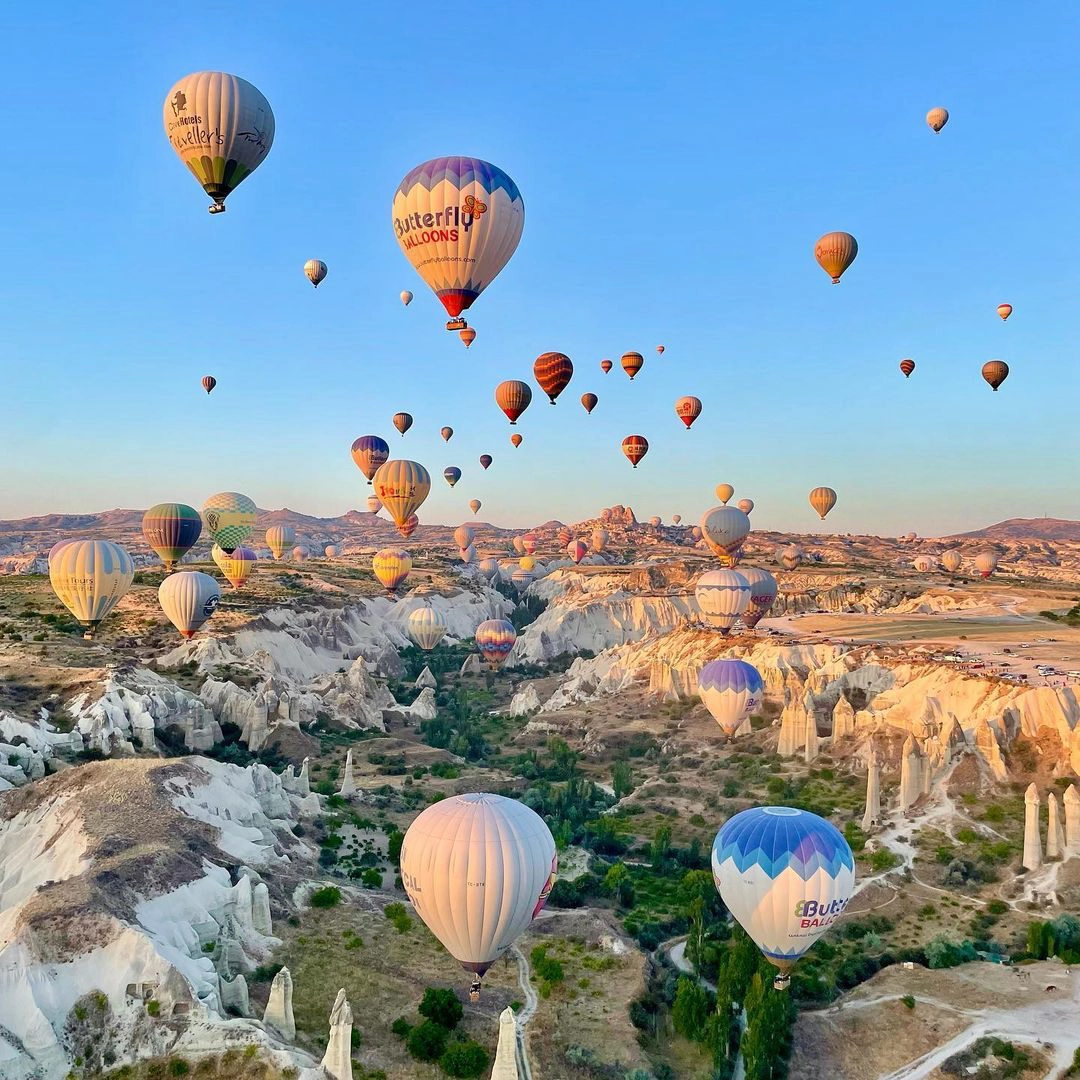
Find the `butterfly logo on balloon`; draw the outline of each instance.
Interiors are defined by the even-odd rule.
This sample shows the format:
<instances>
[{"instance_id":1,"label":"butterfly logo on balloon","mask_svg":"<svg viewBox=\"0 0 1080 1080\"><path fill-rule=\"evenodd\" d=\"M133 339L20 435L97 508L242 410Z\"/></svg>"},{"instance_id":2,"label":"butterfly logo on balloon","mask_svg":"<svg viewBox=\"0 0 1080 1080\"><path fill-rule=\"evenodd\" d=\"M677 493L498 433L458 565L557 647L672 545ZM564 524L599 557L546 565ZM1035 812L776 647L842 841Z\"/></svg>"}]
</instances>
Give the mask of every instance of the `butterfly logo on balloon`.
<instances>
[{"instance_id":1,"label":"butterfly logo on balloon","mask_svg":"<svg viewBox=\"0 0 1080 1080\"><path fill-rule=\"evenodd\" d=\"M477 199L472 195L467 195L464 200L462 208L463 213L468 214L474 217L479 216L486 212L488 208L485 203Z\"/></svg>"}]
</instances>

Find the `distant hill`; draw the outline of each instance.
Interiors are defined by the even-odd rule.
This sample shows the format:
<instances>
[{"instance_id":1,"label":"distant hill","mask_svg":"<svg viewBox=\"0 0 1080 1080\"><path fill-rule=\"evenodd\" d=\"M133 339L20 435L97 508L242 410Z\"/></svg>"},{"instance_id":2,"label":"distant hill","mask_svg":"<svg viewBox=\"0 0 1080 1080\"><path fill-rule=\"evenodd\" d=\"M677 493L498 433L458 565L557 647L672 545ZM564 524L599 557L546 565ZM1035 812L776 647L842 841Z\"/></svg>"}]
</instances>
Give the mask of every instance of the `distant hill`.
<instances>
[{"instance_id":1,"label":"distant hill","mask_svg":"<svg viewBox=\"0 0 1080 1080\"><path fill-rule=\"evenodd\" d=\"M953 535L957 539L966 539L975 538L1006 541L1041 540L1080 542L1080 521L1048 518L1022 519L1017 518L1006 520L975 531Z\"/></svg>"}]
</instances>

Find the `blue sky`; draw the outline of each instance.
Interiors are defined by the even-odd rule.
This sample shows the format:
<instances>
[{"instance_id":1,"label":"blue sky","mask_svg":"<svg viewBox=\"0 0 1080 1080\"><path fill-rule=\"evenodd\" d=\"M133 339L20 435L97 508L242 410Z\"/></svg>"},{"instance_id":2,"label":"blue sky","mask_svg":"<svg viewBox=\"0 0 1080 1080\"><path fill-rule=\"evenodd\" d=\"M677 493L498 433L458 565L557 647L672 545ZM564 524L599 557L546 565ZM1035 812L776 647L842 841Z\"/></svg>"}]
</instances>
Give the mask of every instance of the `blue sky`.
<instances>
[{"instance_id":1,"label":"blue sky","mask_svg":"<svg viewBox=\"0 0 1080 1080\"><path fill-rule=\"evenodd\" d=\"M1064 3L1025 8L999 3L681 5L676 14L647 3L491 5L235 3L207 13L168 5L43 3L9 15L3 40L8 167L0 173L4 226L2 366L5 455L0 518L202 499L218 489L244 490L262 506L331 515L362 505L369 490L348 456L355 436L378 432L437 476L451 463L465 474L453 492L437 478L421 520L456 522L479 497L482 518L506 525L584 518L617 501L648 515L698 517L721 479L755 500L758 528L815 529L807 490L826 483L841 496L827 524L836 531L945 533L1012 516L1080 517L1075 471L1077 432L1079 90L1074 70L1080 11ZM482 156L508 171L523 192L527 220L518 253L470 312L479 337L467 353L394 241L389 203L402 175L425 158L454 153ZM272 153L219 216L169 147L160 122L163 97L178 77L208 67L243 75L270 98L278 126ZM532 359L547 349L569 353L577 373L555 409L537 395L521 422L521 449L491 397L501 378L531 378ZM811 258L816 237L835 228L855 233L861 254L836 288ZM635 383L597 366L631 348L648 357ZM624 434L645 434L652 450L636 472L618 451ZM687 434L672 407L685 392L703 398L704 414ZM982 362L1000 356L1013 371L997 395L979 379ZM305 258L324 258L331 274L316 293L300 273ZM922 118L939 103L951 111L949 127L934 137ZM389 424L399 408L417 419L404 441ZM585 390L601 397L590 418L577 402ZM220 381L209 400L198 383L209 372ZM907 382L896 365L908 355L918 367ZM1002 299L1016 308L1006 325L994 313ZM437 434L444 423L457 431L448 447Z\"/></svg>"}]
</instances>

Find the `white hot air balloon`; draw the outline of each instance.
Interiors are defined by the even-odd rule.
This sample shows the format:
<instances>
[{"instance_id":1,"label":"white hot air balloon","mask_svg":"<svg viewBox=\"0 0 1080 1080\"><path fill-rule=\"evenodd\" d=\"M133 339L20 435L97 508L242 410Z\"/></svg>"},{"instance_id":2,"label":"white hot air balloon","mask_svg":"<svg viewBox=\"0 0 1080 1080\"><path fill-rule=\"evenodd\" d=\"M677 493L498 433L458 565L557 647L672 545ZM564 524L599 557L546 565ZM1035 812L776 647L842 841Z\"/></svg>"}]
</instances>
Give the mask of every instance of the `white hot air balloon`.
<instances>
[{"instance_id":1,"label":"white hot air balloon","mask_svg":"<svg viewBox=\"0 0 1080 1080\"><path fill-rule=\"evenodd\" d=\"M48 555L50 583L57 597L86 629L85 636L89 638L132 586L135 571L133 561L125 549L110 541L76 540L56 544Z\"/></svg>"},{"instance_id":2,"label":"white hot air balloon","mask_svg":"<svg viewBox=\"0 0 1080 1080\"><path fill-rule=\"evenodd\" d=\"M738 571L727 569L705 572L695 582L695 596L702 615L709 624L726 636L739 618L747 609L750 604L751 590L749 582Z\"/></svg>"},{"instance_id":3,"label":"white hot air balloon","mask_svg":"<svg viewBox=\"0 0 1080 1080\"><path fill-rule=\"evenodd\" d=\"M519 801L492 794L474 793L443 799L426 808L409 826L401 848L400 867L403 886L420 918L454 958L475 976L469 996L478 1000L482 977L495 961L506 953L543 907L557 873L557 853L552 834L540 816Z\"/></svg>"},{"instance_id":4,"label":"white hot air balloon","mask_svg":"<svg viewBox=\"0 0 1080 1080\"><path fill-rule=\"evenodd\" d=\"M941 562L944 569L950 573L956 573L960 568L962 564L962 555L957 549L950 549L943 553L941 557Z\"/></svg>"},{"instance_id":5,"label":"white hot air balloon","mask_svg":"<svg viewBox=\"0 0 1080 1080\"><path fill-rule=\"evenodd\" d=\"M724 566L733 566L738 561L741 549L751 530L750 520L747 514L736 507L724 505L710 509L703 514L699 524L705 541Z\"/></svg>"},{"instance_id":6,"label":"white hot air balloon","mask_svg":"<svg viewBox=\"0 0 1080 1080\"><path fill-rule=\"evenodd\" d=\"M443 614L436 609L429 607L422 607L415 610L410 614L408 622L408 633L417 646L425 651L431 651L435 647L447 632L447 623Z\"/></svg>"},{"instance_id":7,"label":"white hot air balloon","mask_svg":"<svg viewBox=\"0 0 1080 1080\"><path fill-rule=\"evenodd\" d=\"M698 676L698 688L701 699L726 735L733 737L762 701L764 686L760 673L750 664L742 660L725 658L712 661L704 666Z\"/></svg>"},{"instance_id":8,"label":"white hot air balloon","mask_svg":"<svg viewBox=\"0 0 1080 1080\"><path fill-rule=\"evenodd\" d=\"M183 636L190 639L214 613L220 601L220 587L214 578L201 572L183 571L166 577L159 588L159 602L165 614Z\"/></svg>"}]
</instances>

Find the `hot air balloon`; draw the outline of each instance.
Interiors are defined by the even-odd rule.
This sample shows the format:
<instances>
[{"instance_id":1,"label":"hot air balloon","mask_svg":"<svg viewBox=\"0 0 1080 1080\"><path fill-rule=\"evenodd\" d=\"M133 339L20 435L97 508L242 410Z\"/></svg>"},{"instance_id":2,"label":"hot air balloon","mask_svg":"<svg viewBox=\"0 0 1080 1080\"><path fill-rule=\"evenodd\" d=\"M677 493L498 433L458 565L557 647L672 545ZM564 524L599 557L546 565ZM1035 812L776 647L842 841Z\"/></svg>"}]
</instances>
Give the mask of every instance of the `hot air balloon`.
<instances>
[{"instance_id":1,"label":"hot air balloon","mask_svg":"<svg viewBox=\"0 0 1080 1080\"><path fill-rule=\"evenodd\" d=\"M721 483L715 487L715 492L722 505L726 505L734 493L734 487L727 483Z\"/></svg>"},{"instance_id":2,"label":"hot air balloon","mask_svg":"<svg viewBox=\"0 0 1080 1080\"><path fill-rule=\"evenodd\" d=\"M454 539L459 549L463 549L469 546L473 541L475 537L475 533L471 525L466 524L462 524L454 531Z\"/></svg>"},{"instance_id":3,"label":"hot air balloon","mask_svg":"<svg viewBox=\"0 0 1080 1080\"><path fill-rule=\"evenodd\" d=\"M936 107L929 110L926 116L926 122L935 134L940 132L947 123L949 118L949 112L944 108L940 107Z\"/></svg>"},{"instance_id":4,"label":"hot air balloon","mask_svg":"<svg viewBox=\"0 0 1080 1080\"><path fill-rule=\"evenodd\" d=\"M530 571L519 567L511 576L511 582L517 588L520 593L524 593L534 579L534 574Z\"/></svg>"},{"instance_id":5,"label":"hot air balloon","mask_svg":"<svg viewBox=\"0 0 1080 1080\"><path fill-rule=\"evenodd\" d=\"M413 426L413 418L408 412L397 412L392 418L393 425L400 433L404 437L405 433Z\"/></svg>"},{"instance_id":6,"label":"hot air balloon","mask_svg":"<svg viewBox=\"0 0 1080 1080\"><path fill-rule=\"evenodd\" d=\"M637 352L631 351L624 354L621 358L621 365L624 370L632 381L643 366L644 360L643 356Z\"/></svg>"},{"instance_id":7,"label":"hot air balloon","mask_svg":"<svg viewBox=\"0 0 1080 1080\"><path fill-rule=\"evenodd\" d=\"M460 469L453 466L445 468L443 472L444 478L451 488L455 486L462 474Z\"/></svg>"},{"instance_id":8,"label":"hot air balloon","mask_svg":"<svg viewBox=\"0 0 1080 1080\"><path fill-rule=\"evenodd\" d=\"M532 398L532 392L527 383L519 380L506 380L497 386L495 392L495 401L508 418L511 424L516 424L517 419L528 407Z\"/></svg>"},{"instance_id":9,"label":"hot air balloon","mask_svg":"<svg viewBox=\"0 0 1080 1080\"><path fill-rule=\"evenodd\" d=\"M291 554L292 560L297 563L301 563L307 560L309 552L306 546L298 545L293 548Z\"/></svg>"},{"instance_id":10,"label":"hot air balloon","mask_svg":"<svg viewBox=\"0 0 1080 1080\"><path fill-rule=\"evenodd\" d=\"M682 518L680 514L675 514L672 518L673 523L677 526L681 524Z\"/></svg>"},{"instance_id":11,"label":"hot air balloon","mask_svg":"<svg viewBox=\"0 0 1080 1080\"><path fill-rule=\"evenodd\" d=\"M382 505L378 497L373 494L367 497L366 503L368 512L372 514L378 514L382 508Z\"/></svg>"},{"instance_id":12,"label":"hot air balloon","mask_svg":"<svg viewBox=\"0 0 1080 1080\"><path fill-rule=\"evenodd\" d=\"M474 978L469 997L478 1001L483 975L513 944L542 909L556 878L557 850L549 828L535 812L517 800L491 794L462 794L443 799L426 808L408 827L400 852L401 882L419 917L446 949Z\"/></svg>"},{"instance_id":13,"label":"hot air balloon","mask_svg":"<svg viewBox=\"0 0 1080 1080\"><path fill-rule=\"evenodd\" d=\"M216 378L210 375L207 375L202 378L201 383L202 387L208 395L213 391L217 384Z\"/></svg>"},{"instance_id":14,"label":"hot air balloon","mask_svg":"<svg viewBox=\"0 0 1080 1080\"><path fill-rule=\"evenodd\" d=\"M991 360L982 366L982 377L991 387L995 393L1008 376L1009 372L1009 367L1004 361L998 360Z\"/></svg>"},{"instance_id":15,"label":"hot air balloon","mask_svg":"<svg viewBox=\"0 0 1080 1080\"><path fill-rule=\"evenodd\" d=\"M54 559L62 549L69 544L78 541L66 540L61 540L52 545L47 556L47 563L51 571Z\"/></svg>"},{"instance_id":16,"label":"hot air balloon","mask_svg":"<svg viewBox=\"0 0 1080 1080\"><path fill-rule=\"evenodd\" d=\"M605 374L609 373L613 366L612 360L605 359L600 362L600 366L602 370Z\"/></svg>"},{"instance_id":17,"label":"hot air balloon","mask_svg":"<svg viewBox=\"0 0 1080 1080\"><path fill-rule=\"evenodd\" d=\"M392 218L399 246L426 284L433 290L452 319L447 329L462 329L459 318L504 267L518 246L524 222L524 204L516 185L506 173L488 162L469 157L446 157L429 160L410 171L400 183L393 199Z\"/></svg>"},{"instance_id":18,"label":"hot air balloon","mask_svg":"<svg viewBox=\"0 0 1080 1080\"><path fill-rule=\"evenodd\" d=\"M451 439L454 433L453 428L445 426L440 429L440 434L443 440L447 442Z\"/></svg>"},{"instance_id":19,"label":"hot air balloon","mask_svg":"<svg viewBox=\"0 0 1080 1080\"><path fill-rule=\"evenodd\" d=\"M785 569L789 570L793 570L800 564L803 555L802 551L798 546L793 544L781 549L780 554L780 560Z\"/></svg>"},{"instance_id":20,"label":"hot air balloon","mask_svg":"<svg viewBox=\"0 0 1080 1080\"><path fill-rule=\"evenodd\" d=\"M558 543L565 548L573 538L573 532L568 528L564 526L558 530L557 537Z\"/></svg>"},{"instance_id":21,"label":"hot air balloon","mask_svg":"<svg viewBox=\"0 0 1080 1080\"><path fill-rule=\"evenodd\" d=\"M255 565L257 558L254 551L242 546L237 548L231 553L224 552L216 543L211 550L212 558L225 578L230 583L234 590L239 590L249 577Z\"/></svg>"},{"instance_id":22,"label":"hot air balloon","mask_svg":"<svg viewBox=\"0 0 1080 1080\"><path fill-rule=\"evenodd\" d=\"M430 477L426 469L417 462L406 460L390 460L380 466L373 479L374 491L390 515L395 525L400 527L424 502L430 491Z\"/></svg>"},{"instance_id":23,"label":"hot air balloon","mask_svg":"<svg viewBox=\"0 0 1080 1080\"><path fill-rule=\"evenodd\" d=\"M255 524L257 512L254 502L247 496L234 492L220 492L207 499L203 506L201 514L204 525L211 538L226 552L230 552L242 543L251 533Z\"/></svg>"},{"instance_id":24,"label":"hot air balloon","mask_svg":"<svg viewBox=\"0 0 1080 1080\"><path fill-rule=\"evenodd\" d=\"M205 71L187 75L172 87L163 105L164 128L172 147L213 201L209 213L223 213L225 199L267 156L274 140L275 122L269 102L253 85L238 77L221 72Z\"/></svg>"},{"instance_id":25,"label":"hot air balloon","mask_svg":"<svg viewBox=\"0 0 1080 1080\"><path fill-rule=\"evenodd\" d=\"M991 549L985 549L977 554L974 560L975 567L983 578L989 578L996 568L999 561L999 556L997 552Z\"/></svg>"},{"instance_id":26,"label":"hot air balloon","mask_svg":"<svg viewBox=\"0 0 1080 1080\"><path fill-rule=\"evenodd\" d=\"M913 561L913 566L916 571L920 573L926 573L932 570L934 565L934 560L928 556L917 556Z\"/></svg>"},{"instance_id":27,"label":"hot air balloon","mask_svg":"<svg viewBox=\"0 0 1080 1080\"><path fill-rule=\"evenodd\" d=\"M512 623L503 618L485 620L476 628L475 639L479 650L493 670L499 668L510 654L517 637L516 631ZM516 574L527 573L519 569Z\"/></svg>"},{"instance_id":28,"label":"hot air balloon","mask_svg":"<svg viewBox=\"0 0 1080 1080\"><path fill-rule=\"evenodd\" d=\"M738 560L741 549L751 530L749 518L744 512L735 507L727 506L719 506L706 511L699 522L703 537L709 547L725 566L733 566Z\"/></svg>"},{"instance_id":29,"label":"hot air balloon","mask_svg":"<svg viewBox=\"0 0 1080 1080\"><path fill-rule=\"evenodd\" d=\"M493 580L499 577L500 571L498 560L494 558L487 558L479 562L478 567L481 573L489 580Z\"/></svg>"},{"instance_id":30,"label":"hot air balloon","mask_svg":"<svg viewBox=\"0 0 1080 1080\"><path fill-rule=\"evenodd\" d=\"M676 415L681 419L688 431L702 410L702 402L696 397L688 396L678 398L675 404Z\"/></svg>"},{"instance_id":31,"label":"hot air balloon","mask_svg":"<svg viewBox=\"0 0 1080 1080\"><path fill-rule=\"evenodd\" d=\"M473 514L476 515L481 508L482 504L480 500L474 499L469 502L468 506Z\"/></svg>"},{"instance_id":32,"label":"hot air balloon","mask_svg":"<svg viewBox=\"0 0 1080 1080\"><path fill-rule=\"evenodd\" d=\"M296 539L294 530L290 526L276 525L267 529L265 536L265 541L275 560L281 560L287 550L291 549L295 544Z\"/></svg>"},{"instance_id":33,"label":"hot air balloon","mask_svg":"<svg viewBox=\"0 0 1080 1080\"><path fill-rule=\"evenodd\" d=\"M55 545L50 552L49 563L50 584L59 600L86 629L85 637L91 637L99 624L106 618L131 587L135 571L133 561L125 549L110 541L74 540Z\"/></svg>"},{"instance_id":34,"label":"hot air balloon","mask_svg":"<svg viewBox=\"0 0 1080 1080\"><path fill-rule=\"evenodd\" d=\"M402 290L399 295L403 305L407 307L413 301L413 293L408 290Z\"/></svg>"},{"instance_id":35,"label":"hot air balloon","mask_svg":"<svg viewBox=\"0 0 1080 1080\"><path fill-rule=\"evenodd\" d=\"M554 405L557 398L571 380L573 373L573 364L565 354L557 352L547 352L538 357L533 366L534 377L541 388L549 397L550 404Z\"/></svg>"},{"instance_id":36,"label":"hot air balloon","mask_svg":"<svg viewBox=\"0 0 1080 1080\"><path fill-rule=\"evenodd\" d=\"M661 345L656 346L656 352L661 355L665 352L665 346L661 344Z\"/></svg>"},{"instance_id":37,"label":"hot air balloon","mask_svg":"<svg viewBox=\"0 0 1080 1080\"><path fill-rule=\"evenodd\" d=\"M852 894L855 880L854 857L846 839L831 823L805 810L769 806L746 809L727 821L714 839L711 858L714 882L726 906L768 960L781 971L774 980L775 989L785 989L790 981L789 971L804 952L840 917Z\"/></svg>"},{"instance_id":38,"label":"hot air balloon","mask_svg":"<svg viewBox=\"0 0 1080 1080\"><path fill-rule=\"evenodd\" d=\"M587 553L587 547L581 540L572 540L567 546L567 551L574 563L579 564Z\"/></svg>"},{"instance_id":39,"label":"hot air balloon","mask_svg":"<svg viewBox=\"0 0 1080 1080\"><path fill-rule=\"evenodd\" d=\"M816 487L809 493L809 503L818 514L820 519L824 520L835 504L837 499L836 491L828 487Z\"/></svg>"},{"instance_id":40,"label":"hot air balloon","mask_svg":"<svg viewBox=\"0 0 1080 1080\"><path fill-rule=\"evenodd\" d=\"M490 454L482 454L479 459L479 463L484 470L487 470L494 460Z\"/></svg>"},{"instance_id":41,"label":"hot air balloon","mask_svg":"<svg viewBox=\"0 0 1080 1080\"><path fill-rule=\"evenodd\" d=\"M432 651L447 632L447 623L443 613L431 607L422 607L414 610L409 617L407 627L409 635L417 646L424 651Z\"/></svg>"},{"instance_id":42,"label":"hot air balloon","mask_svg":"<svg viewBox=\"0 0 1080 1080\"><path fill-rule=\"evenodd\" d=\"M531 555L535 552L538 545L538 539L534 533L528 532L522 538L522 543L526 553Z\"/></svg>"},{"instance_id":43,"label":"hot air balloon","mask_svg":"<svg viewBox=\"0 0 1080 1080\"><path fill-rule=\"evenodd\" d=\"M662 522L662 518L658 516L649 517L648 524L654 528L658 528Z\"/></svg>"},{"instance_id":44,"label":"hot air balloon","mask_svg":"<svg viewBox=\"0 0 1080 1080\"><path fill-rule=\"evenodd\" d=\"M410 538L416 530L419 524L418 516L414 513L409 516L406 521L397 527L397 530L402 537L406 539Z\"/></svg>"},{"instance_id":45,"label":"hot air balloon","mask_svg":"<svg viewBox=\"0 0 1080 1080\"><path fill-rule=\"evenodd\" d=\"M304 265L304 274L316 289L327 275L328 269L325 263L320 260L314 259L308 259Z\"/></svg>"},{"instance_id":46,"label":"hot air balloon","mask_svg":"<svg viewBox=\"0 0 1080 1080\"><path fill-rule=\"evenodd\" d=\"M909 358L905 358L900 361L899 367L905 377L909 377L915 369L915 362Z\"/></svg>"},{"instance_id":47,"label":"hot air balloon","mask_svg":"<svg viewBox=\"0 0 1080 1080\"><path fill-rule=\"evenodd\" d=\"M326 558L331 560L337 558L340 552L339 546L331 544L324 547L324 555Z\"/></svg>"},{"instance_id":48,"label":"hot air balloon","mask_svg":"<svg viewBox=\"0 0 1080 1080\"><path fill-rule=\"evenodd\" d=\"M165 565L166 572L171 573L175 565L196 543L202 531L202 519L195 509L185 504L175 503L161 503L153 506L144 513L141 526L144 539Z\"/></svg>"},{"instance_id":49,"label":"hot air balloon","mask_svg":"<svg viewBox=\"0 0 1080 1080\"><path fill-rule=\"evenodd\" d=\"M701 542L703 539L703 534L700 526L696 525L691 528L691 535L695 542Z\"/></svg>"},{"instance_id":50,"label":"hot air balloon","mask_svg":"<svg viewBox=\"0 0 1080 1080\"><path fill-rule=\"evenodd\" d=\"M511 434L510 440L511 444L516 448L520 446L524 438L518 433Z\"/></svg>"},{"instance_id":51,"label":"hot air balloon","mask_svg":"<svg viewBox=\"0 0 1080 1080\"><path fill-rule=\"evenodd\" d=\"M739 572L747 581L750 587L750 604L741 616L746 627L752 630L768 612L775 601L778 590L777 582L772 574L760 568L740 566Z\"/></svg>"},{"instance_id":52,"label":"hot air balloon","mask_svg":"<svg viewBox=\"0 0 1080 1080\"><path fill-rule=\"evenodd\" d=\"M592 537L592 550L598 554L602 553L606 546L609 538L608 530L598 527L593 530Z\"/></svg>"},{"instance_id":53,"label":"hot air balloon","mask_svg":"<svg viewBox=\"0 0 1080 1080\"><path fill-rule=\"evenodd\" d=\"M858 245L854 236L845 232L831 232L821 236L814 249L815 258L824 271L830 275L834 284L839 283L840 278L856 257L858 252Z\"/></svg>"},{"instance_id":54,"label":"hot air balloon","mask_svg":"<svg viewBox=\"0 0 1080 1080\"><path fill-rule=\"evenodd\" d=\"M530 573L536 568L536 559L531 555L523 555L519 561L519 569L523 570Z\"/></svg>"},{"instance_id":55,"label":"hot air balloon","mask_svg":"<svg viewBox=\"0 0 1080 1080\"><path fill-rule=\"evenodd\" d=\"M476 547L471 544L460 551L460 554L463 564L469 565L475 561L477 557Z\"/></svg>"},{"instance_id":56,"label":"hot air balloon","mask_svg":"<svg viewBox=\"0 0 1080 1080\"><path fill-rule=\"evenodd\" d=\"M698 690L702 701L721 728L729 738L734 736L743 724L762 703L764 688L762 677L756 668L747 662L736 659L718 659L705 664L698 676Z\"/></svg>"},{"instance_id":57,"label":"hot air balloon","mask_svg":"<svg viewBox=\"0 0 1080 1080\"><path fill-rule=\"evenodd\" d=\"M629 435L622 440L622 452L636 469L639 461L647 454L649 447L648 441L641 435Z\"/></svg>"},{"instance_id":58,"label":"hot air balloon","mask_svg":"<svg viewBox=\"0 0 1080 1080\"><path fill-rule=\"evenodd\" d=\"M941 559L941 563L945 570L950 573L954 573L959 570L962 564L962 557L960 552L954 549L950 549L942 554Z\"/></svg>"},{"instance_id":59,"label":"hot air balloon","mask_svg":"<svg viewBox=\"0 0 1080 1080\"><path fill-rule=\"evenodd\" d=\"M409 553L403 549L393 548L386 548L378 551L374 556L372 562L372 569L376 578L384 588L389 596L393 597L396 590L406 578L411 570L412 562Z\"/></svg>"},{"instance_id":60,"label":"hot air balloon","mask_svg":"<svg viewBox=\"0 0 1080 1080\"><path fill-rule=\"evenodd\" d=\"M598 397L592 393L586 393L581 396L581 403L587 413L590 415L598 402Z\"/></svg>"},{"instance_id":61,"label":"hot air balloon","mask_svg":"<svg viewBox=\"0 0 1080 1080\"><path fill-rule=\"evenodd\" d=\"M204 573L192 571L182 571L165 578L158 590L159 603L164 613L184 638L189 639L207 622L219 605L220 599L220 587L214 578Z\"/></svg>"},{"instance_id":62,"label":"hot air balloon","mask_svg":"<svg viewBox=\"0 0 1080 1080\"><path fill-rule=\"evenodd\" d=\"M1007 303L1002 303L997 306L997 313L1003 321L1006 321L1012 313L1013 309L1012 305Z\"/></svg>"},{"instance_id":63,"label":"hot air balloon","mask_svg":"<svg viewBox=\"0 0 1080 1080\"><path fill-rule=\"evenodd\" d=\"M749 515L754 508L755 504L753 500L746 498L742 499L736 504L738 509Z\"/></svg>"},{"instance_id":64,"label":"hot air balloon","mask_svg":"<svg viewBox=\"0 0 1080 1080\"><path fill-rule=\"evenodd\" d=\"M695 583L695 597L705 621L726 636L750 603L751 590L748 581L737 571L730 569L708 571L701 575Z\"/></svg>"},{"instance_id":65,"label":"hot air balloon","mask_svg":"<svg viewBox=\"0 0 1080 1080\"><path fill-rule=\"evenodd\" d=\"M354 462L366 478L370 486L376 472L389 458L389 444L380 437L373 435L364 435L354 441L351 448L351 454Z\"/></svg>"}]
</instances>

